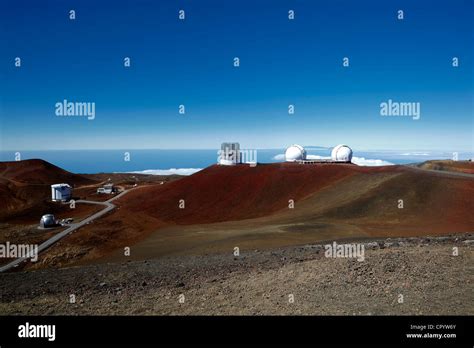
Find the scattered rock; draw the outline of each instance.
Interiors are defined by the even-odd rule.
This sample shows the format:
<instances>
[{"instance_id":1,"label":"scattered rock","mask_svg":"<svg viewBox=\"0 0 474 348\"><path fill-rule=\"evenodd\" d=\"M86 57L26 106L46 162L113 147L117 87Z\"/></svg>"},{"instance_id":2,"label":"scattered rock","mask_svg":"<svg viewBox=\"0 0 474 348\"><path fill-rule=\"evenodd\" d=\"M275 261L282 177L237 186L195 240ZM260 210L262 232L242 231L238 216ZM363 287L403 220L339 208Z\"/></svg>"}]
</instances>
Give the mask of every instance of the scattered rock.
<instances>
[{"instance_id":1,"label":"scattered rock","mask_svg":"<svg viewBox=\"0 0 474 348\"><path fill-rule=\"evenodd\" d=\"M370 249L374 249L373 250L378 248L379 246L380 245L376 242L372 242L368 243L364 246Z\"/></svg>"}]
</instances>

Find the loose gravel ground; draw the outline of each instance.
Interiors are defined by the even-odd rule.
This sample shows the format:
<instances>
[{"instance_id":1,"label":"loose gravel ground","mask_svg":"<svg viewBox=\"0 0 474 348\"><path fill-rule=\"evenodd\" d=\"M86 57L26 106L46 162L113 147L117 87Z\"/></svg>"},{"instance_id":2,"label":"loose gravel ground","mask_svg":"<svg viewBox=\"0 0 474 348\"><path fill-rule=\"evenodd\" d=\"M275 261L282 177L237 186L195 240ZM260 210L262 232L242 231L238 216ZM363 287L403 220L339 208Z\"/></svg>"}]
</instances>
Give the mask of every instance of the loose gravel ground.
<instances>
[{"instance_id":1,"label":"loose gravel ground","mask_svg":"<svg viewBox=\"0 0 474 348\"><path fill-rule=\"evenodd\" d=\"M360 262L353 258L326 258L324 244L282 248L270 251L240 250L240 257L229 254L161 258L153 260L129 262L0 274L0 315L258 315L389 315L393 314L474 315L474 237L471 233L444 237L405 238L364 241L365 260ZM71 295L75 296L75 303L70 303ZM459 255L452 255L456 247Z\"/></svg>"}]
</instances>

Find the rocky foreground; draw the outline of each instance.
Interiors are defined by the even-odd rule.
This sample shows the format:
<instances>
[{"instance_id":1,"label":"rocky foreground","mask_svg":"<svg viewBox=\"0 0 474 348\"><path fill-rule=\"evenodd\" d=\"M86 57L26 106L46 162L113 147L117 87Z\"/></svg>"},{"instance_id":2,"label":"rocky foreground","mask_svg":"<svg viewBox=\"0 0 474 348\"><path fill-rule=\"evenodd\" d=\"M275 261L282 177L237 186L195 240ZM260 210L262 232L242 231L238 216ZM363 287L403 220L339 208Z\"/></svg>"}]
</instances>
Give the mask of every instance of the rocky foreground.
<instances>
[{"instance_id":1,"label":"rocky foreground","mask_svg":"<svg viewBox=\"0 0 474 348\"><path fill-rule=\"evenodd\" d=\"M241 250L239 257L233 254L163 258L147 261L74 267L70 268L0 274L0 314L57 315L151 315L155 314L174 315L293 315L387 315L391 314L474 315L474 237L472 233L445 237L405 238L364 241L365 259L360 262L353 258L329 258L325 256L324 244L283 248L271 251Z\"/></svg>"}]
</instances>

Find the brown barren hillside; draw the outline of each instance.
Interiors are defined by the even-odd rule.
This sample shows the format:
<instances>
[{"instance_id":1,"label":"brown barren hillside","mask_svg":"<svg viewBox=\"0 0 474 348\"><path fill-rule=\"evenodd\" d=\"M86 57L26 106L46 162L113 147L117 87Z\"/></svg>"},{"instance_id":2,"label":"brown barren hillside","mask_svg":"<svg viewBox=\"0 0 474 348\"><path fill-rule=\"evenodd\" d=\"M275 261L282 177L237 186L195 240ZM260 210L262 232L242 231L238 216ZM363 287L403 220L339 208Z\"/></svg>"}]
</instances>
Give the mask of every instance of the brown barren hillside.
<instances>
[{"instance_id":1,"label":"brown barren hillside","mask_svg":"<svg viewBox=\"0 0 474 348\"><path fill-rule=\"evenodd\" d=\"M318 164L274 163L255 166L239 165L230 167L214 165L190 176L173 181L140 183L126 194L114 202L118 207L109 214L83 227L48 250L34 268L55 265L60 266L99 259L116 261L123 259L123 246L134 246L132 258L142 259L191 253L202 254L229 251L236 245L248 249L266 249L291 245L298 245L320 241L381 237L423 236L469 232L474 230L474 178L467 174L427 170L406 166L362 167L351 164ZM4 178L8 185L20 185ZM289 201L294 201L294 209L289 209ZM399 208L399 200L403 200L403 208Z\"/></svg>"},{"instance_id":2,"label":"brown barren hillside","mask_svg":"<svg viewBox=\"0 0 474 348\"><path fill-rule=\"evenodd\" d=\"M129 236L123 243L134 244L134 258L144 259L168 255L201 254L229 251L236 245L251 250L312 243L319 241L382 237L425 236L469 232L474 231L474 177L459 176L455 174L420 170L404 166L364 167L342 164L320 164L304 165L289 163L263 165L253 168L246 166L227 167L213 166L191 176L172 183L165 187L148 187L132 192L120 200L120 210L92 227L86 227L87 234L99 231L102 238L114 232L108 226L115 222L115 228L122 228L121 236ZM288 209L288 199L295 200L295 209ZM179 199L185 199L185 209L179 209ZM113 250L103 244L103 256ZM107 260L122 260L118 253ZM155 219L155 231L149 223L150 218ZM131 221L135 223L135 227L129 226ZM398 207L402 199L403 207ZM78 237L74 242L81 243Z\"/></svg>"},{"instance_id":3,"label":"brown barren hillside","mask_svg":"<svg viewBox=\"0 0 474 348\"><path fill-rule=\"evenodd\" d=\"M97 201L102 201L112 198L107 195L97 195L96 190L103 182L112 182L122 189L133 187L135 184L140 185L155 184L179 179L178 175L166 176L158 176L122 173L76 174L69 172L43 160L37 159L20 161L0 162L0 222L5 222L23 224L37 223L41 215L48 213L54 214L58 217L71 217L72 213L78 217L95 211L96 207L78 204L73 212L67 206L58 204L50 201L51 193L50 185L57 183L67 183L74 187L73 194L75 198Z\"/></svg>"},{"instance_id":4,"label":"brown barren hillside","mask_svg":"<svg viewBox=\"0 0 474 348\"><path fill-rule=\"evenodd\" d=\"M84 177L64 170L52 164L42 160L36 159L29 160L6 162L0 162L0 221L18 217L16 216L24 217L26 222L36 221L40 218L41 214L47 213L59 213L62 208L47 201L51 198L51 190L50 185L56 183L67 183L74 187L98 183L95 181Z\"/></svg>"},{"instance_id":5,"label":"brown barren hillside","mask_svg":"<svg viewBox=\"0 0 474 348\"><path fill-rule=\"evenodd\" d=\"M65 182L74 185L82 185L95 183L95 181L80 175L69 172L41 159L31 159L29 160L4 162L0 162L0 178L6 179L17 183L34 184L43 184L48 185Z\"/></svg>"}]
</instances>

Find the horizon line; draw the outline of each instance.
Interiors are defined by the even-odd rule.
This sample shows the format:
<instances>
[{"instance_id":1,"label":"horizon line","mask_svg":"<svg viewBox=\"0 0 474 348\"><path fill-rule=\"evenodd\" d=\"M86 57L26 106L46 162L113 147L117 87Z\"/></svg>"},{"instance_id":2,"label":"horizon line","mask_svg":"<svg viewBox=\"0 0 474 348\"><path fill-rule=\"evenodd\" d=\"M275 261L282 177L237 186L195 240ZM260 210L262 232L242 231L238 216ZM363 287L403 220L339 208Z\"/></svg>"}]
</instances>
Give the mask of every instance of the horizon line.
<instances>
[{"instance_id":1,"label":"horizon line","mask_svg":"<svg viewBox=\"0 0 474 348\"><path fill-rule=\"evenodd\" d=\"M23 151L28 152L69 151L135 151L150 150L173 151L180 151L184 150L191 151L203 151L220 150L220 146L215 148L87 148L83 149L79 148L67 149L0 149L0 152L19 152ZM364 149L352 148L353 150L360 151L374 152L375 151L402 151L425 152L447 152L470 153L474 153L474 149L467 150L465 149L460 150L436 149L430 149L398 148L390 148ZM249 147L249 148L242 147L241 150L285 150L290 145L283 147L253 148ZM305 145L304 145L301 145L306 148L332 149L334 146Z\"/></svg>"}]
</instances>

